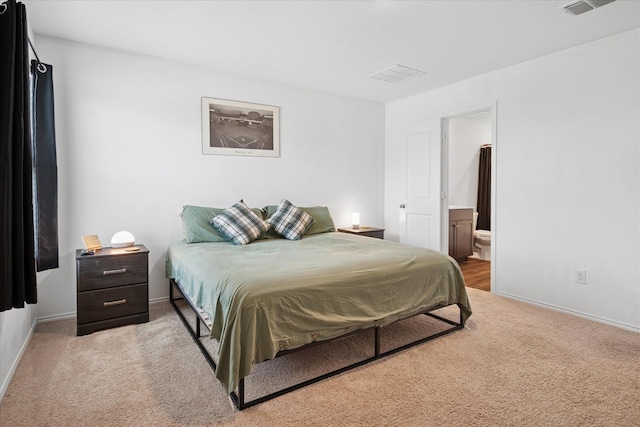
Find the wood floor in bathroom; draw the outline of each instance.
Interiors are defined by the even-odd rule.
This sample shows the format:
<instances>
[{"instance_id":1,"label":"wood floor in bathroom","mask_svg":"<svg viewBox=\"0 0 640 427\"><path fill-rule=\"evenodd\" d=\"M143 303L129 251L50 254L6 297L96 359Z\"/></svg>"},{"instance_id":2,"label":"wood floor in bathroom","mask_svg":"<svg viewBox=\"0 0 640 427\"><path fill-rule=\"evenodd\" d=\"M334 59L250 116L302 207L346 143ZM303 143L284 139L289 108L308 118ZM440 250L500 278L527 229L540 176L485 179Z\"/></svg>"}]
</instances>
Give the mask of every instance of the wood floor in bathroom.
<instances>
[{"instance_id":1,"label":"wood floor in bathroom","mask_svg":"<svg viewBox=\"0 0 640 427\"><path fill-rule=\"evenodd\" d=\"M465 281L467 287L488 291L490 291L490 261L481 260L479 259L469 258L468 260L460 263L460 265Z\"/></svg>"}]
</instances>

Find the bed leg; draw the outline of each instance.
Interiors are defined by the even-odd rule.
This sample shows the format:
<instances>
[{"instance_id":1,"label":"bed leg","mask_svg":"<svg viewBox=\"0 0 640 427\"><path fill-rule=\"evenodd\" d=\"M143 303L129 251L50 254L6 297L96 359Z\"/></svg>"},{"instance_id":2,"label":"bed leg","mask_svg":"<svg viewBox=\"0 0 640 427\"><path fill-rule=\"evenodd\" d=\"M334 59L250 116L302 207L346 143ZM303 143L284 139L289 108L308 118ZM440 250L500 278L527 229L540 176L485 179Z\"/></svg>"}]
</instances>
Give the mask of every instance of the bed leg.
<instances>
[{"instance_id":1,"label":"bed leg","mask_svg":"<svg viewBox=\"0 0 640 427\"><path fill-rule=\"evenodd\" d=\"M382 329L378 326L376 327L375 328L375 358L379 358L380 354L380 329Z\"/></svg>"},{"instance_id":2,"label":"bed leg","mask_svg":"<svg viewBox=\"0 0 640 427\"><path fill-rule=\"evenodd\" d=\"M245 389L244 384L245 386L244 380L245 382L244 378L243 378L239 380L238 389L238 409L242 411L245 407L244 395Z\"/></svg>"},{"instance_id":3,"label":"bed leg","mask_svg":"<svg viewBox=\"0 0 640 427\"><path fill-rule=\"evenodd\" d=\"M463 315L462 309L460 307L460 324L461 328L464 328L465 324L465 321Z\"/></svg>"},{"instance_id":4,"label":"bed leg","mask_svg":"<svg viewBox=\"0 0 640 427\"><path fill-rule=\"evenodd\" d=\"M200 325L200 321L196 315L196 336L199 337L201 336Z\"/></svg>"}]
</instances>

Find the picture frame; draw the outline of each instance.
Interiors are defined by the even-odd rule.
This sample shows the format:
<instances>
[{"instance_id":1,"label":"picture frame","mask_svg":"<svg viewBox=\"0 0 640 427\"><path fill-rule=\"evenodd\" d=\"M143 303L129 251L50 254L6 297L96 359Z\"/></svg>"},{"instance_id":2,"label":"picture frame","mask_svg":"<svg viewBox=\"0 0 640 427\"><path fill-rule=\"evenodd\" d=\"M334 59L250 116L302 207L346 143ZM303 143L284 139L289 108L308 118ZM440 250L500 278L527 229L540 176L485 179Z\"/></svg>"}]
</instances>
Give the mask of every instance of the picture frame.
<instances>
[{"instance_id":1,"label":"picture frame","mask_svg":"<svg viewBox=\"0 0 640 427\"><path fill-rule=\"evenodd\" d=\"M266 157L280 157L279 126L279 107L245 102L206 97L201 97L202 123L202 152L206 155L220 155Z\"/></svg>"}]
</instances>

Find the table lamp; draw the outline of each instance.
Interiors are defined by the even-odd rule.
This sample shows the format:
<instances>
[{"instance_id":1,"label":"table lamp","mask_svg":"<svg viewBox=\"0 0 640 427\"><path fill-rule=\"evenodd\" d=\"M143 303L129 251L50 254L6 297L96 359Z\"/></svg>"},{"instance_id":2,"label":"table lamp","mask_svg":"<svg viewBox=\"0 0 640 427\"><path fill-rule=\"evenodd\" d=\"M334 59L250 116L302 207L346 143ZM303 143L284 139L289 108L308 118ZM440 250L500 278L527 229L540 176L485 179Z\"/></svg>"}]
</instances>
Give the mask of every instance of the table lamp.
<instances>
[{"instance_id":1,"label":"table lamp","mask_svg":"<svg viewBox=\"0 0 640 427\"><path fill-rule=\"evenodd\" d=\"M111 243L112 248L122 248L129 247L134 245L135 241L133 234L127 231L119 231L112 236Z\"/></svg>"},{"instance_id":2,"label":"table lamp","mask_svg":"<svg viewBox=\"0 0 640 427\"><path fill-rule=\"evenodd\" d=\"M359 212L353 212L352 215L352 228L357 230L358 229L360 228L360 216Z\"/></svg>"}]
</instances>

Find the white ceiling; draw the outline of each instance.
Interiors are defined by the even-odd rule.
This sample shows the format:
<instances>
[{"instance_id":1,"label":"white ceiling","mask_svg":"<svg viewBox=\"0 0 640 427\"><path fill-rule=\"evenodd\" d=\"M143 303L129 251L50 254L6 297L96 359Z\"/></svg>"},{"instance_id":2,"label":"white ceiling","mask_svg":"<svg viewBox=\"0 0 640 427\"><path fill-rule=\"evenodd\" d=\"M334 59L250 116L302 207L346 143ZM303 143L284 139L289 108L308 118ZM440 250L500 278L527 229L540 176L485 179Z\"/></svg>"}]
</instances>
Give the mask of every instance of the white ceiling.
<instances>
[{"instance_id":1,"label":"white ceiling","mask_svg":"<svg viewBox=\"0 0 640 427\"><path fill-rule=\"evenodd\" d=\"M640 0L619 0L579 16L570 16L558 8L571 0L378 1L179 1L22 0L26 4L28 20L35 33L197 65L221 71L280 82L381 102L388 102L638 27L640 23ZM425 71L423 75L407 81L393 84L368 78L371 74L398 63Z\"/></svg>"}]
</instances>

